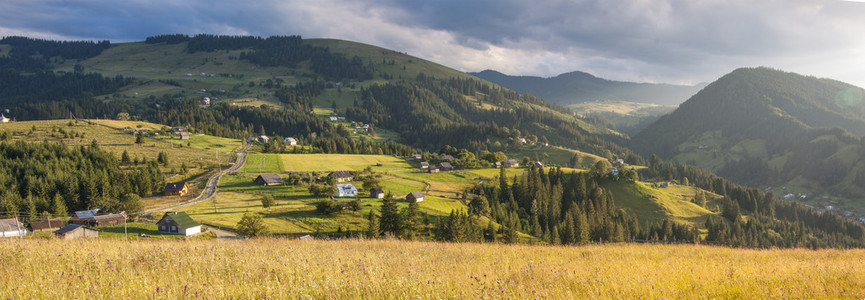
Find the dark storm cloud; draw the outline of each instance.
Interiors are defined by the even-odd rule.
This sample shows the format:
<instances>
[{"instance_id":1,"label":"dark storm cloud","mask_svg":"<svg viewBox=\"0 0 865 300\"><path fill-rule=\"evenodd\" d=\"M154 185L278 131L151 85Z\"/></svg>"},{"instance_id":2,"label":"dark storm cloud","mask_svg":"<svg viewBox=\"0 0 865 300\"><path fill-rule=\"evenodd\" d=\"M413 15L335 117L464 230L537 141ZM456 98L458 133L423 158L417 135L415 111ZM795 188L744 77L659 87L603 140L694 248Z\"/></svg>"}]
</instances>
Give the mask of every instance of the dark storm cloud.
<instances>
[{"instance_id":1,"label":"dark storm cloud","mask_svg":"<svg viewBox=\"0 0 865 300\"><path fill-rule=\"evenodd\" d=\"M466 71L491 68L514 74L551 75L574 70L589 71L605 77L630 80L690 82L711 80L737 67L763 65L842 79L865 77L862 71L852 67L865 63L865 49L860 30L865 27L865 4L839 1L762 0L641 0L619 1L584 0L566 1L454 1L409 1L383 0L363 2L343 0L296 1L267 0L257 1L192 0L188 1L119 1L97 0L67 1L34 1L12 0L0 2L0 35L24 35L47 38L137 41L151 35L167 33L197 33L271 35L298 34L308 37L328 37L352 40L404 51Z\"/></svg>"}]
</instances>

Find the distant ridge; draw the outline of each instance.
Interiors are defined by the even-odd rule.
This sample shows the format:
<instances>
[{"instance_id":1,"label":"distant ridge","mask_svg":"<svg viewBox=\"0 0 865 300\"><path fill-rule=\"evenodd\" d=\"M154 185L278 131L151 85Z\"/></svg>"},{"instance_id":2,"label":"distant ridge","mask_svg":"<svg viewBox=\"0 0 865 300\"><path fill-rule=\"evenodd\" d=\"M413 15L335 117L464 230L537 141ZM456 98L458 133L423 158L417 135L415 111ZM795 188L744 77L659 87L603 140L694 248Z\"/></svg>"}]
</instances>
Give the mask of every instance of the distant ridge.
<instances>
[{"instance_id":1,"label":"distant ridge","mask_svg":"<svg viewBox=\"0 0 865 300\"><path fill-rule=\"evenodd\" d=\"M470 74L521 93L527 93L544 99L553 103L565 105L585 102L613 100L656 104L660 105L673 106L680 104L699 91L705 84L691 86L683 85L641 83L614 81L596 77L588 73L577 71L561 74L555 77L547 78L532 76L513 76L492 70L484 71Z\"/></svg>"}]
</instances>

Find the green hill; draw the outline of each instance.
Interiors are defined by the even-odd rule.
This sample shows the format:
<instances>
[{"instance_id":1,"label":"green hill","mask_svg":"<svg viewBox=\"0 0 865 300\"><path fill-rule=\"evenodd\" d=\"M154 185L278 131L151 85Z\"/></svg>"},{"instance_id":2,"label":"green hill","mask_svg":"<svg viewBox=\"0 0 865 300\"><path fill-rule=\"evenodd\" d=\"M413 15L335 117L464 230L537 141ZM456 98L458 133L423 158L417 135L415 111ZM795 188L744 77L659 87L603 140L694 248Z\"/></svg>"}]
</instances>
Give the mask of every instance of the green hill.
<instances>
[{"instance_id":1,"label":"green hill","mask_svg":"<svg viewBox=\"0 0 865 300\"><path fill-rule=\"evenodd\" d=\"M865 176L865 164L862 160L865 149L859 135L865 133L865 105L861 88L833 80L810 77L764 68L738 69L714 82L683 104L671 114L663 117L633 138L632 147L645 155L656 154L663 158L684 162L708 169L739 183L762 188L773 187L777 197L792 194L798 199L803 199L815 206L831 205L851 210L865 206L860 200L865 193L861 187Z\"/></svg>"}]
</instances>

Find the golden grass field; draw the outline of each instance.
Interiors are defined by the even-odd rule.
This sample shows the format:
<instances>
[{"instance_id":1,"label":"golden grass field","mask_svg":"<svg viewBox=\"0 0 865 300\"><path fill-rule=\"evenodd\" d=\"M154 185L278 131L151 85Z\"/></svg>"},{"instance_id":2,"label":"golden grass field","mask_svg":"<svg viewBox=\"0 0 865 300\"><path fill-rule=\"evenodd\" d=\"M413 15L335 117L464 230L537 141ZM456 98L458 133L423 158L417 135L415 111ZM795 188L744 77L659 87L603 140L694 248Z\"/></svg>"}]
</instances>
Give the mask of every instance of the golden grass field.
<instances>
[{"instance_id":1,"label":"golden grass field","mask_svg":"<svg viewBox=\"0 0 865 300\"><path fill-rule=\"evenodd\" d=\"M81 240L69 241L49 239L1 239L0 244L0 297L12 299L104 298L133 299L239 298L316 299L429 299L446 298L469 299L496 298L516 299L713 298L751 299L810 298L861 298L865 293L865 250L748 250L696 245L663 245L617 244L564 247L492 244L459 244L389 240L304 241L283 239L263 239L239 241L212 240L164 241Z\"/></svg>"}]
</instances>

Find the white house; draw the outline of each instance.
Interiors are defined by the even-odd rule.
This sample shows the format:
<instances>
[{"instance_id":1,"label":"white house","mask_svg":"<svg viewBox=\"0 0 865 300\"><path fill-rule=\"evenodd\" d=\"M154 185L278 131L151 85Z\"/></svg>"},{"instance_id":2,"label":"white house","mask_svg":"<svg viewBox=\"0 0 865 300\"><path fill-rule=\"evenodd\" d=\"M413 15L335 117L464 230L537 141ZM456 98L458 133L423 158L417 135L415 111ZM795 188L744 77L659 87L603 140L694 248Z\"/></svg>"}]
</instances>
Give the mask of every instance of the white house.
<instances>
[{"instance_id":1,"label":"white house","mask_svg":"<svg viewBox=\"0 0 865 300\"><path fill-rule=\"evenodd\" d=\"M6 117L4 116L6 115L0 114L0 122L5 123L11 122L9 121L12 120Z\"/></svg>"},{"instance_id":2,"label":"white house","mask_svg":"<svg viewBox=\"0 0 865 300\"><path fill-rule=\"evenodd\" d=\"M337 193L333 195L338 198L345 197L357 197L358 195L358 190L354 185L350 184L337 184L336 187L337 189Z\"/></svg>"},{"instance_id":3,"label":"white house","mask_svg":"<svg viewBox=\"0 0 865 300\"><path fill-rule=\"evenodd\" d=\"M8 219L0 219L0 237L12 237L25 236L27 232L27 228L16 219L18 218L10 218Z\"/></svg>"},{"instance_id":4,"label":"white house","mask_svg":"<svg viewBox=\"0 0 865 300\"><path fill-rule=\"evenodd\" d=\"M284 139L284 143L288 144L290 146L296 146L297 144L297 140L292 137L288 137Z\"/></svg>"}]
</instances>

